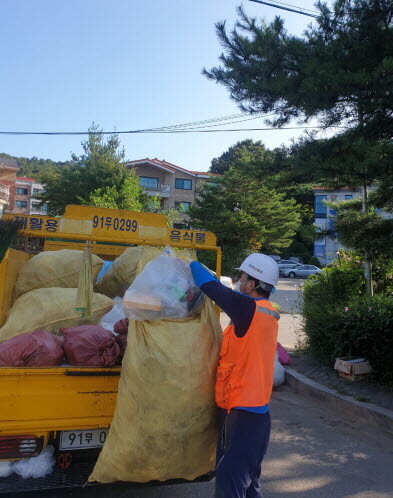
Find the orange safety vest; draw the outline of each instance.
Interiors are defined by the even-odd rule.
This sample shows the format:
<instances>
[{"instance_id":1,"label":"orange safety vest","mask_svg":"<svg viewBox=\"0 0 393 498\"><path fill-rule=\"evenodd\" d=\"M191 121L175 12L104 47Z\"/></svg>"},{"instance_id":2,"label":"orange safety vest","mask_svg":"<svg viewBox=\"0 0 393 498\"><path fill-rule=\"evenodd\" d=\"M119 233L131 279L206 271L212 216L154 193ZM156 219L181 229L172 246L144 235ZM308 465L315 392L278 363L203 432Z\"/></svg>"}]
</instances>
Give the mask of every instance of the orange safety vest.
<instances>
[{"instance_id":1,"label":"orange safety vest","mask_svg":"<svg viewBox=\"0 0 393 498\"><path fill-rule=\"evenodd\" d=\"M256 309L250 326L243 338L238 338L235 333L235 326L231 323L224 331L217 373L215 391L216 404L220 407L229 410L237 406L248 407L258 407L269 403L272 391L275 355L277 346L277 339L279 314L267 300L258 300L256 304Z\"/></svg>"}]
</instances>

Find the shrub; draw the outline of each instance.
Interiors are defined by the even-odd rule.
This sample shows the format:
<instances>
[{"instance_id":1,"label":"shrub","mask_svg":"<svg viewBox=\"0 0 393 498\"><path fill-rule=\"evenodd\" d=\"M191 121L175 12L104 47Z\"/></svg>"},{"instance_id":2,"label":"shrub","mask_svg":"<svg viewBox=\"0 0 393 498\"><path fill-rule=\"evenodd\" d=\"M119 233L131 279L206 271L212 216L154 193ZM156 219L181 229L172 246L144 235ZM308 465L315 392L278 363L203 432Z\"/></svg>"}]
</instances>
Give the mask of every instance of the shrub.
<instances>
[{"instance_id":1,"label":"shrub","mask_svg":"<svg viewBox=\"0 0 393 498\"><path fill-rule=\"evenodd\" d=\"M303 313L305 322L306 345L311 354L323 362L332 365L336 357L345 356L364 357L369 360L374 370L373 376L378 382L393 384L393 301L392 297L393 283L391 261L380 261L374 266L375 288L381 293L372 297L364 295L364 278L361 258L353 254L345 253L340 255L340 259L320 273L307 279L303 287Z\"/></svg>"},{"instance_id":2,"label":"shrub","mask_svg":"<svg viewBox=\"0 0 393 498\"><path fill-rule=\"evenodd\" d=\"M325 269L320 273L312 276L307 279L303 287L303 314L305 321L306 344L311 354L323 362L330 363L335 351L336 335L336 327L335 323L337 314L347 306L352 298L361 295L364 289L364 281L362 269L348 267L339 263L335 263L330 267Z\"/></svg>"},{"instance_id":3,"label":"shrub","mask_svg":"<svg viewBox=\"0 0 393 498\"><path fill-rule=\"evenodd\" d=\"M368 359L373 369L373 378L379 382L393 384L393 299L385 296L361 296L353 299L349 305L343 309L337 310L334 321L335 329L335 347L333 352L332 359L341 356L364 357Z\"/></svg>"}]
</instances>

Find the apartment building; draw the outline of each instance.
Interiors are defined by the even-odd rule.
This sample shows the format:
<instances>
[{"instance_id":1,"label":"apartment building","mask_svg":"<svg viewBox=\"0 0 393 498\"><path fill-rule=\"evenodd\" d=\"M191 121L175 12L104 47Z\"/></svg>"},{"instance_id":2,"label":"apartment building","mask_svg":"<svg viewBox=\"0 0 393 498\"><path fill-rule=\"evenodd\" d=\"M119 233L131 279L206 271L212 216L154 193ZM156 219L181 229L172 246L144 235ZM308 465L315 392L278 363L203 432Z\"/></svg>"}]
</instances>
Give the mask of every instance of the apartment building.
<instances>
[{"instance_id":1,"label":"apartment building","mask_svg":"<svg viewBox=\"0 0 393 498\"><path fill-rule=\"evenodd\" d=\"M35 179L23 177L16 177L15 186L15 192L13 205L10 205L8 210L16 214L33 215L46 215L45 205L41 207L39 199L37 197L43 190L43 186L38 182Z\"/></svg>"},{"instance_id":2,"label":"apartment building","mask_svg":"<svg viewBox=\"0 0 393 498\"><path fill-rule=\"evenodd\" d=\"M220 175L213 174L206 172L191 171L168 162L164 160L146 158L127 162L126 166L135 170L140 179L140 184L150 196L157 196L160 200L160 209L180 208L184 214L180 223L175 224L176 228L187 227L188 219L187 210L195 201L198 196L198 188L206 182L214 183L214 177L219 177Z\"/></svg>"},{"instance_id":3,"label":"apartment building","mask_svg":"<svg viewBox=\"0 0 393 498\"><path fill-rule=\"evenodd\" d=\"M5 211L9 209L9 207L13 205L14 200L15 188L16 177L19 167L17 160L4 157L0 157L0 218Z\"/></svg>"},{"instance_id":4,"label":"apartment building","mask_svg":"<svg viewBox=\"0 0 393 498\"><path fill-rule=\"evenodd\" d=\"M348 200L359 197L361 194L360 190L351 190L347 187L334 191L330 191L326 188L322 187L313 188L314 194L314 223L319 230L328 233L323 238L319 239L314 242L314 256L318 258L321 263L325 265L330 263L337 258L337 251L346 248L338 240L334 225L335 215L335 211L326 205L324 201L331 201L335 202Z\"/></svg>"},{"instance_id":5,"label":"apartment building","mask_svg":"<svg viewBox=\"0 0 393 498\"><path fill-rule=\"evenodd\" d=\"M314 255L319 259L322 264L328 264L337 258L337 251L346 248L339 240L335 231L335 219L336 211L325 204L325 201L337 202L360 198L362 194L361 189L356 190L352 190L347 187L332 191L323 187L317 187L313 189L314 193L314 223L319 230L328 233L324 237L314 242ZM377 210L380 215L385 218L392 218L393 214ZM371 191L376 187L370 187Z\"/></svg>"}]
</instances>

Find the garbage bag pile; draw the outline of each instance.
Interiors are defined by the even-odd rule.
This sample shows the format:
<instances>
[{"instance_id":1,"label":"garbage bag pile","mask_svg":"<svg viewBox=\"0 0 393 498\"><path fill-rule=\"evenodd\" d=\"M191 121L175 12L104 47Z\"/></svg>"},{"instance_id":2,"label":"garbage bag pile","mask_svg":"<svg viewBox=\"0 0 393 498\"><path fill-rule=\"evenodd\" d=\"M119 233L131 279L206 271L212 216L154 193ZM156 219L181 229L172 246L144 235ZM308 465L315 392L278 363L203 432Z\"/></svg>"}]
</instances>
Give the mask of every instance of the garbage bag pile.
<instances>
[{"instance_id":1,"label":"garbage bag pile","mask_svg":"<svg viewBox=\"0 0 393 498\"><path fill-rule=\"evenodd\" d=\"M61 250L59 251L45 251L33 257L21 267L15 286L14 294L15 300L8 314L7 321L0 330L0 367L48 367L57 366L67 361L71 364L82 364L69 352L70 362L65 351L61 329L71 329L83 325L89 327L84 336L91 355L86 365L91 365L93 356L96 360L96 366L114 362L107 360L105 341L97 342L95 328L100 319L110 311L114 302L106 296L98 293L93 294L92 316L88 318L82 318L81 313L76 310L77 289L82 262L83 251ZM92 255L93 278L95 279L103 267L104 261L97 256ZM115 363L118 359L120 349L113 337L111 331L104 331L109 335L117 354Z\"/></svg>"},{"instance_id":2,"label":"garbage bag pile","mask_svg":"<svg viewBox=\"0 0 393 498\"><path fill-rule=\"evenodd\" d=\"M21 267L15 287L15 300L8 314L7 321L0 330L0 366L21 367L58 366L65 362L74 366L115 366L120 364L127 345L128 320L123 307L124 292L130 287L136 277L150 261L164 254L162 249L144 246L127 248L122 255L111 264L92 254L94 280L100 275L93 297L92 317L83 319L75 306L83 252L74 250L46 251L35 256ZM192 257L194 253L188 250L182 250L177 253L166 247L165 254ZM177 257L167 258L170 265L173 259L177 265L189 267L183 260ZM113 295L111 288L120 294L113 300L106 294ZM184 303L190 308L190 300L183 299ZM101 289L107 294L97 292Z\"/></svg>"}]
</instances>

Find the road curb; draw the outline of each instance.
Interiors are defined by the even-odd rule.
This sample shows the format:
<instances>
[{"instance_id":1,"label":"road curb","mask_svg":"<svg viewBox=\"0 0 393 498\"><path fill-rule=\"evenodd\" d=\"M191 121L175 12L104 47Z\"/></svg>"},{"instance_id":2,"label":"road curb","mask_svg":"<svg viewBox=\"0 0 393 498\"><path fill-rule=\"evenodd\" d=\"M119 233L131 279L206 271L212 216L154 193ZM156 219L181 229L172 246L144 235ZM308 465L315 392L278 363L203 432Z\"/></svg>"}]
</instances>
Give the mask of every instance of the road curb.
<instances>
[{"instance_id":1,"label":"road curb","mask_svg":"<svg viewBox=\"0 0 393 498\"><path fill-rule=\"evenodd\" d=\"M323 402L332 408L338 410L348 418L355 417L366 423L383 430L393 436L393 412L370 403L361 402L354 399L350 396L339 394L333 390L314 381L299 373L291 368L285 367L285 378L286 382L295 392Z\"/></svg>"}]
</instances>

